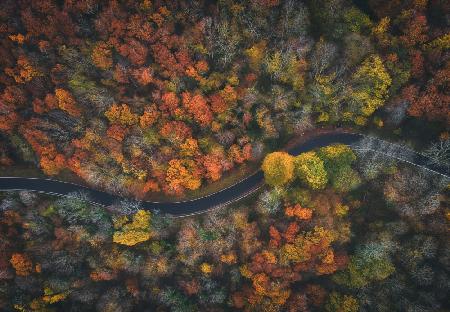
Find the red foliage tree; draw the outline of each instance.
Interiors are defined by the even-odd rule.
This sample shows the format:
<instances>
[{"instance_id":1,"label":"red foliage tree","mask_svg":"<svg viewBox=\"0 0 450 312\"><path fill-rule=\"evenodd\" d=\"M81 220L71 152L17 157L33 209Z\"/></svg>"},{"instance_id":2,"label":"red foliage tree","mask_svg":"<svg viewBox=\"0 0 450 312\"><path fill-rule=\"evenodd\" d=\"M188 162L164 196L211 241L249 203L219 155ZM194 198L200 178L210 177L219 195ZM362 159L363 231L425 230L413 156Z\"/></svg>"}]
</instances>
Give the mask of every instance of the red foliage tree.
<instances>
[{"instance_id":1,"label":"red foliage tree","mask_svg":"<svg viewBox=\"0 0 450 312\"><path fill-rule=\"evenodd\" d=\"M11 131L18 125L20 118L18 114L14 112L10 112L4 115L0 115L0 131L10 132ZM1 108L1 102L0 104L0 110Z\"/></svg>"},{"instance_id":2,"label":"red foliage tree","mask_svg":"<svg viewBox=\"0 0 450 312\"><path fill-rule=\"evenodd\" d=\"M153 30L151 24L147 21L143 15L136 14L132 14L129 18L126 28L127 28L127 35L131 37L134 37L138 39L143 41L150 42L152 38L152 36Z\"/></svg>"},{"instance_id":3,"label":"red foliage tree","mask_svg":"<svg viewBox=\"0 0 450 312\"><path fill-rule=\"evenodd\" d=\"M145 86L153 82L153 73L151 68L149 67L140 67L142 68L135 69L133 72L133 76L136 80L141 86Z\"/></svg>"},{"instance_id":4,"label":"red foliage tree","mask_svg":"<svg viewBox=\"0 0 450 312\"><path fill-rule=\"evenodd\" d=\"M437 86L432 84L427 87L425 91L420 93L411 103L408 112L411 116L418 117L424 116L430 120L444 120L450 123L450 96L440 92Z\"/></svg>"},{"instance_id":5,"label":"red foliage tree","mask_svg":"<svg viewBox=\"0 0 450 312\"><path fill-rule=\"evenodd\" d=\"M201 126L205 127L211 124L213 118L212 113L205 99L202 95L198 94L193 95L185 91L182 95L182 104L187 110Z\"/></svg>"},{"instance_id":6,"label":"red foliage tree","mask_svg":"<svg viewBox=\"0 0 450 312\"><path fill-rule=\"evenodd\" d=\"M148 53L148 49L141 43L138 41L134 39L128 39L125 43L119 46L118 51L122 56L127 57L130 61L132 64L141 66L145 64L147 57Z\"/></svg>"},{"instance_id":7,"label":"red foliage tree","mask_svg":"<svg viewBox=\"0 0 450 312\"><path fill-rule=\"evenodd\" d=\"M163 138L167 139L173 143L178 145L185 141L188 138L192 136L192 132L191 130L184 122L180 121L170 121L165 123L162 127L160 131L160 133Z\"/></svg>"},{"instance_id":8,"label":"red foliage tree","mask_svg":"<svg viewBox=\"0 0 450 312\"><path fill-rule=\"evenodd\" d=\"M178 97L175 92L167 92L162 95L162 103L160 107L162 111L168 112L172 115L175 115L175 111L178 107L180 101Z\"/></svg>"},{"instance_id":9,"label":"red foliage tree","mask_svg":"<svg viewBox=\"0 0 450 312\"><path fill-rule=\"evenodd\" d=\"M111 138L112 138L120 142L124 139L128 131L127 132L127 128L124 127L117 124L114 124L110 126L107 131L107 135Z\"/></svg>"},{"instance_id":10,"label":"red foliage tree","mask_svg":"<svg viewBox=\"0 0 450 312\"><path fill-rule=\"evenodd\" d=\"M421 52L417 50L416 50L411 53L411 66L412 64L411 71L411 75L415 78L420 78L424 73L424 59Z\"/></svg>"},{"instance_id":11,"label":"red foliage tree","mask_svg":"<svg viewBox=\"0 0 450 312\"><path fill-rule=\"evenodd\" d=\"M282 237L281 237L280 233L275 227L271 225L269 229L270 240L269 245L272 248L277 248L280 246Z\"/></svg>"},{"instance_id":12,"label":"red foliage tree","mask_svg":"<svg viewBox=\"0 0 450 312\"><path fill-rule=\"evenodd\" d=\"M294 242L292 241L296 238L295 237L299 231L299 226L297 222L291 222L288 227L284 233L284 239L288 242Z\"/></svg>"},{"instance_id":13,"label":"red foliage tree","mask_svg":"<svg viewBox=\"0 0 450 312\"><path fill-rule=\"evenodd\" d=\"M226 111L228 107L228 106L226 102L220 94L216 93L209 97L210 103L211 101L211 108L214 113L222 113Z\"/></svg>"},{"instance_id":14,"label":"red foliage tree","mask_svg":"<svg viewBox=\"0 0 450 312\"><path fill-rule=\"evenodd\" d=\"M168 77L174 77L183 72L182 66L178 63L176 59L170 50L164 45L160 43L157 43L151 46L155 60L164 69L163 76Z\"/></svg>"},{"instance_id":15,"label":"red foliage tree","mask_svg":"<svg viewBox=\"0 0 450 312\"><path fill-rule=\"evenodd\" d=\"M125 84L129 82L128 76L129 74L127 68L126 69L123 65L117 64L116 65L114 69L113 76L114 80L115 80L120 83Z\"/></svg>"},{"instance_id":16,"label":"red foliage tree","mask_svg":"<svg viewBox=\"0 0 450 312\"><path fill-rule=\"evenodd\" d=\"M428 37L428 28L426 16L421 14L417 14L412 16L407 22L404 28L403 33L404 33L400 38L401 42L407 46L410 47L427 41Z\"/></svg>"}]
</instances>

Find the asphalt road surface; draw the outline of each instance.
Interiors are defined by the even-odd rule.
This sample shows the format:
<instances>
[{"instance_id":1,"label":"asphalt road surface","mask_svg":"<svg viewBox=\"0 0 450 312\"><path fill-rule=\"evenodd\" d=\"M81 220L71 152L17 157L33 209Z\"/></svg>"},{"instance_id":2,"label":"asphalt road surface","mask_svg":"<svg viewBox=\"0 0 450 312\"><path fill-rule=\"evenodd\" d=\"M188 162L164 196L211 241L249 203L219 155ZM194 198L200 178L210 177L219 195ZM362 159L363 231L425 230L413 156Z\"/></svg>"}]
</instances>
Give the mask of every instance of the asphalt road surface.
<instances>
[{"instance_id":1,"label":"asphalt road surface","mask_svg":"<svg viewBox=\"0 0 450 312\"><path fill-rule=\"evenodd\" d=\"M263 172L260 170L255 173L232 185L215 193L196 199L177 202L141 202L142 209L146 209L176 216L184 216L199 213L231 203L245 197L260 188L264 182ZM0 177L0 190L6 191L21 190L35 191L52 195L65 196L70 196L75 192L82 192L87 193L91 203L105 206L109 206L124 199L120 196L74 184L50 179L18 177ZM322 134L311 138L286 150L292 155L295 155L321 147L336 143L350 145L356 143L365 136L359 134L338 131L330 133ZM417 153L412 162L414 164L436 172L447 177L449 173L444 169L429 165L429 160Z\"/></svg>"}]
</instances>

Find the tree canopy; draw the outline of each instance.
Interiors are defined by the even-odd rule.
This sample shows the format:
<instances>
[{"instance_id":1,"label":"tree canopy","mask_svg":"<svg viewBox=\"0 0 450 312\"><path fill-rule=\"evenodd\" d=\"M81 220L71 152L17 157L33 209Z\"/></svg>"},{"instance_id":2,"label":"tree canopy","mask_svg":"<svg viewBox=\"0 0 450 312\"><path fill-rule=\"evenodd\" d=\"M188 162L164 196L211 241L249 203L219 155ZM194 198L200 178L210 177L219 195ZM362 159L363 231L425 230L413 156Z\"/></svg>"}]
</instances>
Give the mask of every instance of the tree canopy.
<instances>
[{"instance_id":1,"label":"tree canopy","mask_svg":"<svg viewBox=\"0 0 450 312\"><path fill-rule=\"evenodd\" d=\"M267 155L264 160L262 164L262 170L263 170L266 183L273 186L281 186L287 183L293 179L294 175L294 158L287 153L283 152L275 152Z\"/></svg>"},{"instance_id":2,"label":"tree canopy","mask_svg":"<svg viewBox=\"0 0 450 312\"><path fill-rule=\"evenodd\" d=\"M295 173L304 184L313 189L323 189L326 185L328 181L327 173L325 170L324 163L315 152L307 152L295 157Z\"/></svg>"}]
</instances>

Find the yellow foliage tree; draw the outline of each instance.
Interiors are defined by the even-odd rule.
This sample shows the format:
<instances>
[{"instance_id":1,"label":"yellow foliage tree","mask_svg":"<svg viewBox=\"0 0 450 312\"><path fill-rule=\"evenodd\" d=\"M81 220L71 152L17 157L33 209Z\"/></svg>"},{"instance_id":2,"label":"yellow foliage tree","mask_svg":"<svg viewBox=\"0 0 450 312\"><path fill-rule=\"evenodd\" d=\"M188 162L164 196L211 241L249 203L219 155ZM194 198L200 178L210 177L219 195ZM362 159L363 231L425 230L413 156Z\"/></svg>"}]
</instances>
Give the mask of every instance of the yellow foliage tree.
<instances>
[{"instance_id":1,"label":"yellow foliage tree","mask_svg":"<svg viewBox=\"0 0 450 312\"><path fill-rule=\"evenodd\" d=\"M111 123L118 123L125 126L129 126L133 125L137 123L139 119L139 116L133 113L132 114L130 107L126 104L117 105L119 104L113 104L105 113L105 115Z\"/></svg>"},{"instance_id":2,"label":"yellow foliage tree","mask_svg":"<svg viewBox=\"0 0 450 312\"><path fill-rule=\"evenodd\" d=\"M303 90L305 81L304 77L307 67L307 62L303 59L298 59L296 55L291 54L288 59L285 69L280 75L280 80L285 83L290 83L295 91L299 91Z\"/></svg>"},{"instance_id":3,"label":"yellow foliage tree","mask_svg":"<svg viewBox=\"0 0 450 312\"><path fill-rule=\"evenodd\" d=\"M200 270L205 274L209 274L211 273L213 268L212 265L205 262L200 265Z\"/></svg>"},{"instance_id":4,"label":"yellow foliage tree","mask_svg":"<svg viewBox=\"0 0 450 312\"><path fill-rule=\"evenodd\" d=\"M185 142L180 145L180 155L183 156L191 157L196 155L198 153L199 149L197 140L192 138L188 138Z\"/></svg>"},{"instance_id":5,"label":"yellow foliage tree","mask_svg":"<svg viewBox=\"0 0 450 312\"><path fill-rule=\"evenodd\" d=\"M66 293L56 293L52 290L50 288L46 287L44 290L44 295L42 298L43 301L50 304L54 304L54 303L62 301L66 298L68 294Z\"/></svg>"},{"instance_id":6,"label":"yellow foliage tree","mask_svg":"<svg viewBox=\"0 0 450 312\"><path fill-rule=\"evenodd\" d=\"M282 69L282 55L280 51L275 51L271 56L266 59L266 70L273 78L277 78L281 73Z\"/></svg>"},{"instance_id":7,"label":"yellow foliage tree","mask_svg":"<svg viewBox=\"0 0 450 312\"><path fill-rule=\"evenodd\" d=\"M291 262L294 263L303 262L307 261L311 259L312 255L310 251L313 246L319 246L323 250L328 251L331 244L336 238L334 234L329 230L322 227L316 227L311 231L307 232L303 234L297 235L292 243L285 244L282 248L280 254L280 261L283 263L287 263ZM325 253L325 255L332 256Z\"/></svg>"},{"instance_id":8,"label":"yellow foliage tree","mask_svg":"<svg viewBox=\"0 0 450 312\"><path fill-rule=\"evenodd\" d=\"M280 186L285 184L292 180L294 176L294 166L293 157L287 153L283 152L275 152L267 155L264 160L262 166L266 183L273 186Z\"/></svg>"},{"instance_id":9,"label":"yellow foliage tree","mask_svg":"<svg viewBox=\"0 0 450 312\"><path fill-rule=\"evenodd\" d=\"M372 32L374 36L382 46L386 46L390 44L391 41L388 35L388 31L390 26L390 22L391 22L389 17L383 17L379 22L378 24L373 27Z\"/></svg>"},{"instance_id":10,"label":"yellow foliage tree","mask_svg":"<svg viewBox=\"0 0 450 312\"><path fill-rule=\"evenodd\" d=\"M377 109L382 106L388 93L388 89L392 82L392 80L384 66L380 57L376 55L372 55L367 58L352 76L352 91L350 94L350 107L357 115L361 115L364 117L368 117Z\"/></svg>"},{"instance_id":11,"label":"yellow foliage tree","mask_svg":"<svg viewBox=\"0 0 450 312\"><path fill-rule=\"evenodd\" d=\"M131 246L135 245L142 242L149 240L152 236L152 232L150 226L151 217L151 213L147 211L143 210L139 210L133 217L132 221L123 225L120 230L116 231L113 235L113 242L124 245Z\"/></svg>"},{"instance_id":12,"label":"yellow foliage tree","mask_svg":"<svg viewBox=\"0 0 450 312\"><path fill-rule=\"evenodd\" d=\"M237 258L235 253L233 252L230 253L221 255L220 259L223 263L230 264L235 264L237 262Z\"/></svg>"},{"instance_id":13,"label":"yellow foliage tree","mask_svg":"<svg viewBox=\"0 0 450 312\"><path fill-rule=\"evenodd\" d=\"M332 292L329 297L328 301L325 306L325 310L328 312L354 312L359 311L359 305L357 300L351 296L349 295L343 295L339 293L335 292Z\"/></svg>"},{"instance_id":14,"label":"yellow foliage tree","mask_svg":"<svg viewBox=\"0 0 450 312\"><path fill-rule=\"evenodd\" d=\"M290 295L290 289L284 289L281 284L275 283L271 283L268 276L263 273L259 273L252 277L253 287L257 295L269 297L272 301L274 303L279 305L283 305L286 301Z\"/></svg>"},{"instance_id":15,"label":"yellow foliage tree","mask_svg":"<svg viewBox=\"0 0 450 312\"><path fill-rule=\"evenodd\" d=\"M265 41L261 41L245 51L245 52L249 59L250 68L256 71L259 69L259 68L265 55L266 43Z\"/></svg>"}]
</instances>

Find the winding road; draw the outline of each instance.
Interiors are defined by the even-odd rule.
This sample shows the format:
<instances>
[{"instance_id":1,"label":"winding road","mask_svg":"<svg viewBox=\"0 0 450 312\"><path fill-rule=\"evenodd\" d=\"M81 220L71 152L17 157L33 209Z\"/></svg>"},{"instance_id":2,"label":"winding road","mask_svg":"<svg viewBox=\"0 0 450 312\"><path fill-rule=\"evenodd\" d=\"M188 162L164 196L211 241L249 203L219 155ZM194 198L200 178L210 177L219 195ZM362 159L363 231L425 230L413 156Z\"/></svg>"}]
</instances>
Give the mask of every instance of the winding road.
<instances>
[{"instance_id":1,"label":"winding road","mask_svg":"<svg viewBox=\"0 0 450 312\"><path fill-rule=\"evenodd\" d=\"M243 198L259 189L263 185L264 179L263 172L260 170L255 173L232 185L215 193L196 199L177 202L141 202L141 208L154 211L157 210L162 213L174 216L186 216L200 213L209 210L223 206ZM87 193L90 203L103 206L109 206L123 199L122 197L112 194L71 183L49 179L18 177L0 177L0 191L14 191L23 190L34 191L52 195L63 196L71 196L77 192ZM339 131L329 133L321 134L285 150L292 155L296 155L317 148L336 143L358 146L358 142L360 142L367 137L361 134ZM396 158L424 168L448 178L450 175L447 169L430 164L430 160L426 157L418 153L412 151L407 159ZM388 154L379 145L373 144L369 147L361 147L360 150L365 151L369 150L375 153ZM373 141L389 143L373 138L368 138Z\"/></svg>"}]
</instances>

